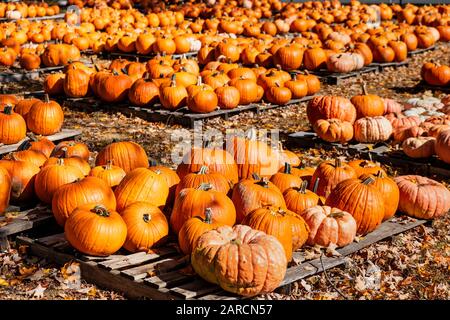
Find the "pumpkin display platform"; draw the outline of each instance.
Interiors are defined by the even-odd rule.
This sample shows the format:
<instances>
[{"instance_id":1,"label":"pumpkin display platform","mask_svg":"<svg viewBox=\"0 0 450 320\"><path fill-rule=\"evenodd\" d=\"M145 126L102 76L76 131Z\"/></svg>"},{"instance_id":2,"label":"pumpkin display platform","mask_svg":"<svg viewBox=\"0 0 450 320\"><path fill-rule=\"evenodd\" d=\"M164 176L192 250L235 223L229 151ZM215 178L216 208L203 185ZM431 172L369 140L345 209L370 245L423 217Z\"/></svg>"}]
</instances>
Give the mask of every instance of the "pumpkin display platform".
<instances>
[{"instance_id":1,"label":"pumpkin display platform","mask_svg":"<svg viewBox=\"0 0 450 320\"><path fill-rule=\"evenodd\" d=\"M132 115L140 117L145 120L155 122L163 122L169 124L178 124L190 128L194 128L195 122L202 121L213 118L220 117L226 120L231 116L238 114L242 112L252 111L258 114L263 111L278 108L311 100L315 96L307 96L300 99L292 99L286 105L264 104L260 103L256 104L251 104L243 106L239 106L233 109L221 109L208 113L192 113L187 107L183 107L175 111L171 111L164 109L158 104L151 108L145 108L137 107L127 104L115 104L113 105L104 103L94 98L65 98L60 101L67 107L87 111L94 111L103 110L113 112L119 112L126 115Z\"/></svg>"},{"instance_id":2,"label":"pumpkin display platform","mask_svg":"<svg viewBox=\"0 0 450 320\"><path fill-rule=\"evenodd\" d=\"M28 17L24 19L31 21L52 20L59 20L64 19L65 14L63 13L57 15L38 17ZM0 18L0 22L13 22L19 19L5 18Z\"/></svg>"},{"instance_id":3,"label":"pumpkin display platform","mask_svg":"<svg viewBox=\"0 0 450 320\"><path fill-rule=\"evenodd\" d=\"M19 235L16 240L19 244L28 246L30 254L45 258L61 265L71 261L79 262L83 279L103 287L122 292L129 298L145 298L166 300L181 299L216 300L235 300L243 298L224 291L218 286L207 282L194 275L187 267L190 260L176 252L174 244L151 250L149 253L141 252L130 254L117 253L106 257L92 257L81 254L71 247L65 239L64 234L61 233L35 239ZM277 290L289 290L292 283L331 268L345 263L345 257L372 244L397 234L401 233L425 223L427 221L400 216L384 222L374 231L367 235L359 241L337 250L340 255L331 257L325 256L309 260L299 251L293 253L293 260L300 262L289 265L284 279Z\"/></svg>"},{"instance_id":4,"label":"pumpkin display platform","mask_svg":"<svg viewBox=\"0 0 450 320\"><path fill-rule=\"evenodd\" d=\"M396 166L408 166L415 171L427 176L435 174L445 177L450 177L450 168L448 164L440 160L435 156L425 159L413 159L406 156L401 149L396 149L385 143L371 144L354 142L346 144L336 143L330 143L321 139L313 132L297 132L288 135L288 142L293 145L304 148L315 148L334 149L345 152L348 154L355 155L366 159L378 161L384 164L390 164Z\"/></svg>"},{"instance_id":5,"label":"pumpkin display platform","mask_svg":"<svg viewBox=\"0 0 450 320\"><path fill-rule=\"evenodd\" d=\"M346 73L343 73L331 72L325 69L323 69L315 71L311 71L311 74L313 74L320 78L321 80L325 81L329 84L339 85L343 80L344 80L357 77L361 75L362 74L374 72L378 72L379 70L379 66L371 65L369 66L363 67L362 69Z\"/></svg>"}]
</instances>

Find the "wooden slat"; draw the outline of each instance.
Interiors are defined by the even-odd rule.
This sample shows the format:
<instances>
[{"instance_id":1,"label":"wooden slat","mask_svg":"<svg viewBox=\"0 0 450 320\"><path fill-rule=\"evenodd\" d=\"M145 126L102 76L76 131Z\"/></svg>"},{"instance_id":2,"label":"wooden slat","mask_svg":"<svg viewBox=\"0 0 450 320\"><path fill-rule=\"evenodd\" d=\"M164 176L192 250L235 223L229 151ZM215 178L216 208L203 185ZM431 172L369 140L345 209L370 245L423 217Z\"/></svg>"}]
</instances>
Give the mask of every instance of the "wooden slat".
<instances>
[{"instance_id":1,"label":"wooden slat","mask_svg":"<svg viewBox=\"0 0 450 320\"><path fill-rule=\"evenodd\" d=\"M166 273L173 270L184 267L188 264L188 259L184 257L178 257L169 258L152 262L152 263L141 265L130 269L124 270L121 273L125 276L135 280L146 278L149 274L153 273L158 274Z\"/></svg>"},{"instance_id":2,"label":"wooden slat","mask_svg":"<svg viewBox=\"0 0 450 320\"><path fill-rule=\"evenodd\" d=\"M54 221L53 213L47 208L31 208L33 209L28 209L21 212L11 221L6 225L0 228L0 236L5 237L11 235L16 234L20 232L25 231L46 223L50 223ZM0 222L5 220L5 217L0 217ZM12 208L10 208L9 212L12 212Z\"/></svg>"},{"instance_id":3,"label":"wooden slat","mask_svg":"<svg viewBox=\"0 0 450 320\"><path fill-rule=\"evenodd\" d=\"M220 289L216 292L214 292L198 298L198 300L235 300L242 299L242 297L240 297L231 293L227 292L223 290Z\"/></svg>"},{"instance_id":4,"label":"wooden slat","mask_svg":"<svg viewBox=\"0 0 450 320\"><path fill-rule=\"evenodd\" d=\"M199 278L195 278L192 282L185 284L179 286L171 289L170 290L171 293L183 299L191 299L196 297L201 296L217 291L218 287L217 285L209 283Z\"/></svg>"},{"instance_id":5,"label":"wooden slat","mask_svg":"<svg viewBox=\"0 0 450 320\"><path fill-rule=\"evenodd\" d=\"M139 299L144 297L153 299L168 300L177 299L175 295L170 294L169 290L163 288L159 290L154 289L140 281L134 281L121 276L118 271L113 271L111 272L101 268L98 268L96 264L92 262L85 262L74 258L74 256L59 252L38 243L29 238L20 236L15 239L20 244L28 246L30 254L40 257L46 257L48 260L62 265L73 260L77 261L80 265L82 278L89 282L93 283L99 286L99 287L124 293L128 297L134 299Z\"/></svg>"},{"instance_id":6,"label":"wooden slat","mask_svg":"<svg viewBox=\"0 0 450 320\"><path fill-rule=\"evenodd\" d=\"M131 254L120 256L116 259L113 259L105 261L99 263L99 266L109 270L117 269L116 268L117 265L125 265L129 262L135 261L135 260L140 258L145 257L146 253L144 252L139 252Z\"/></svg>"},{"instance_id":7,"label":"wooden slat","mask_svg":"<svg viewBox=\"0 0 450 320\"><path fill-rule=\"evenodd\" d=\"M51 247L59 243L66 242L65 236L64 233L61 233L41 238L40 237L37 241L38 243Z\"/></svg>"},{"instance_id":8,"label":"wooden slat","mask_svg":"<svg viewBox=\"0 0 450 320\"><path fill-rule=\"evenodd\" d=\"M152 287L157 289L166 288L171 288L177 285L188 282L192 281L192 276L185 275L177 271L170 272L143 279L144 283Z\"/></svg>"},{"instance_id":9,"label":"wooden slat","mask_svg":"<svg viewBox=\"0 0 450 320\"><path fill-rule=\"evenodd\" d=\"M68 138L73 138L81 134L81 131L77 130L67 129L62 129L61 132L45 137L54 142L70 139ZM3 154L9 153L17 150L17 149L24 141L28 141L30 139L27 137L16 144L0 146L0 155Z\"/></svg>"},{"instance_id":10,"label":"wooden slat","mask_svg":"<svg viewBox=\"0 0 450 320\"><path fill-rule=\"evenodd\" d=\"M345 256L346 256L379 241L413 228L426 222L426 220L417 220L413 219L413 220L404 224L395 223L390 220L383 223L377 229L370 233L358 242L355 242L343 248L336 250L342 255L338 257L323 257L322 260L324 268L323 269L319 258L287 269L286 275L280 286L286 285L322 271L339 265L345 263Z\"/></svg>"}]
</instances>

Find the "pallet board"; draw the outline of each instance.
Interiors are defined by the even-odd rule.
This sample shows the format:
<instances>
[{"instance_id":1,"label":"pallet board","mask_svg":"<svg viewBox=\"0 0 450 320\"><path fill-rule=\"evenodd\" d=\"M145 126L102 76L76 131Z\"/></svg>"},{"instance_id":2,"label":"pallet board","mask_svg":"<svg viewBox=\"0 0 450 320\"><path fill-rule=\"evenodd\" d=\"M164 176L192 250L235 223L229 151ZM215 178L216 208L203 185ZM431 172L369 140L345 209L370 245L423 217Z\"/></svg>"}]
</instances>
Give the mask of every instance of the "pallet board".
<instances>
[{"instance_id":1,"label":"pallet board","mask_svg":"<svg viewBox=\"0 0 450 320\"><path fill-rule=\"evenodd\" d=\"M411 56L419 54L430 51L433 51L437 49L437 45L434 45L428 48L417 49L412 51L410 51L408 52L408 56Z\"/></svg>"},{"instance_id":2,"label":"pallet board","mask_svg":"<svg viewBox=\"0 0 450 320\"><path fill-rule=\"evenodd\" d=\"M190 112L186 106L175 111L171 111L159 108L161 105L155 105L154 108L144 108L131 106L128 104L120 104L112 105L104 103L94 98L64 99L61 101L66 107L90 111L107 110L115 112L120 112L126 115L132 115L137 116L145 120L155 122L163 122L167 124L179 124L186 127L193 128L197 121L204 121L212 118L221 117L226 120L231 116L238 114L242 112L253 111L258 114L263 111L271 109L278 108L311 100L315 96L307 96L300 99L294 99L285 105L263 104L252 104L244 106L240 106L234 109L227 110L223 109L208 113L198 114Z\"/></svg>"},{"instance_id":3,"label":"pallet board","mask_svg":"<svg viewBox=\"0 0 450 320\"><path fill-rule=\"evenodd\" d=\"M47 20L51 20L64 19L65 15L65 13L60 13L62 14L59 14L51 16L36 17L28 18L30 17L25 18L25 20L34 21ZM11 22L23 20L24 19L16 19L0 18L0 23L3 22Z\"/></svg>"},{"instance_id":4,"label":"pallet board","mask_svg":"<svg viewBox=\"0 0 450 320\"><path fill-rule=\"evenodd\" d=\"M339 73L331 72L325 69L323 69L316 71L310 71L310 73L315 75L329 84L337 85L341 83L341 81L351 78L357 77L361 75L362 74L374 72L378 72L380 67L376 66L369 65L362 68L362 69L347 73Z\"/></svg>"},{"instance_id":5,"label":"pallet board","mask_svg":"<svg viewBox=\"0 0 450 320\"><path fill-rule=\"evenodd\" d=\"M54 142L58 142L66 140L72 139L80 135L81 135L81 131L77 130L69 129L62 129L61 132L45 137L48 139ZM18 143L17 144L7 145L0 145L0 157L1 159L1 155L16 151L19 146L24 142L29 140L28 136Z\"/></svg>"},{"instance_id":6,"label":"pallet board","mask_svg":"<svg viewBox=\"0 0 450 320\"><path fill-rule=\"evenodd\" d=\"M378 63L374 62L369 65L372 66L377 67L380 72L384 70L385 68L389 68L391 67L395 68L407 66L409 65L409 61L407 60L400 62Z\"/></svg>"},{"instance_id":7,"label":"pallet board","mask_svg":"<svg viewBox=\"0 0 450 320\"><path fill-rule=\"evenodd\" d=\"M134 60L138 59L144 61L149 60L154 58L158 55L157 54L145 55L134 53L112 52L103 52L98 55L105 57L114 59L119 58L125 58ZM197 52L187 52L189 53L181 54L173 54L172 57L174 59L179 59L183 57L195 57L197 56ZM82 52L88 54L93 54L93 52L89 51L85 52Z\"/></svg>"},{"instance_id":8,"label":"pallet board","mask_svg":"<svg viewBox=\"0 0 450 320\"><path fill-rule=\"evenodd\" d=\"M288 143L305 148L316 148L335 149L346 152L353 155L357 155L363 158L377 161L381 163L404 166L408 166L419 171L424 175L428 176L433 175L440 175L446 177L450 177L450 165L440 160L435 156L428 159L413 159L408 157L400 150L392 147L384 143L375 144L355 143L344 144L336 143L329 143L321 139L313 132L296 132L288 136Z\"/></svg>"},{"instance_id":9,"label":"pallet board","mask_svg":"<svg viewBox=\"0 0 450 320\"><path fill-rule=\"evenodd\" d=\"M94 257L83 255L71 248L66 241L63 234L57 234L36 239L20 236L15 239L19 244L28 246L30 254L46 258L51 261L61 264L76 260L80 265L82 276L86 281L91 282L101 287L121 292L130 298L169 299L230 299L234 300L242 298L224 291L216 285L208 283L195 275L190 270L188 257L179 254L173 244L154 250L149 253L141 252L130 254L120 253L107 257ZM427 221L403 217L396 217L381 224L380 227L360 240L338 250L340 256L316 258L306 261L304 253L300 251L294 252L294 261L303 261L299 264L293 263L288 267L286 275L279 288L283 290L293 282L345 263L345 256L353 253L374 243L413 228L422 224Z\"/></svg>"},{"instance_id":10,"label":"pallet board","mask_svg":"<svg viewBox=\"0 0 450 320\"><path fill-rule=\"evenodd\" d=\"M2 225L0 228L0 251L7 250L9 249L9 243L7 237L15 234L29 230L54 221L54 217L49 207L43 206L39 206L29 209L22 209L19 207L11 206L4 212L10 214L14 213L14 217L9 219L5 216L0 216L0 225ZM5 221L7 223L4 226Z\"/></svg>"}]
</instances>

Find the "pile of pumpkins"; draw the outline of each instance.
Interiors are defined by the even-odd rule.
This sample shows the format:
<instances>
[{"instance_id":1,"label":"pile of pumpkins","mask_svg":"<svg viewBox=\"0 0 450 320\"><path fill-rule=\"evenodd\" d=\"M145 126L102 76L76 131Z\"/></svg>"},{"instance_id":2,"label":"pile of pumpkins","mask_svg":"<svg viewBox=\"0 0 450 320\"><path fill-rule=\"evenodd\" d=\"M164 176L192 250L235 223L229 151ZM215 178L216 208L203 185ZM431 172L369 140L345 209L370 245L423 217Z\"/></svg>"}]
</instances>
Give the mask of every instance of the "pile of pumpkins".
<instances>
[{"instance_id":1,"label":"pile of pumpkins","mask_svg":"<svg viewBox=\"0 0 450 320\"><path fill-rule=\"evenodd\" d=\"M233 109L240 105L246 105L259 102L263 100L276 105L284 105L294 99L316 94L320 89L320 82L316 76L308 74L297 74L293 76L283 70L260 67L256 68L242 67L235 63L213 61L200 68L196 60L187 58L173 59L169 56L158 56L145 63L123 59L113 60L107 69L101 70L100 66L89 67L79 62L75 62L68 65L65 73L57 73L48 75L44 82L44 91L51 95L64 95L68 97L77 98L93 95L108 103L120 103L128 99L132 104L141 107L151 107L160 102L164 109L174 110L187 106L191 112L206 113L214 111L218 108L225 109Z\"/></svg>"},{"instance_id":2,"label":"pile of pumpkins","mask_svg":"<svg viewBox=\"0 0 450 320\"><path fill-rule=\"evenodd\" d=\"M348 143L353 140L363 143L373 144L392 140L392 144L400 144L405 154L413 158L428 158L435 154L445 162L450 163L450 119L449 96L445 97L441 100L434 98L416 99L410 99L404 106L393 99L384 99L376 95L368 94L363 85L363 94L352 97L351 100L340 96L316 96L308 103L307 114L309 121L315 133L325 141L333 143Z\"/></svg>"},{"instance_id":3,"label":"pile of pumpkins","mask_svg":"<svg viewBox=\"0 0 450 320\"><path fill-rule=\"evenodd\" d=\"M56 15L60 13L60 8L57 4L51 5L43 1L29 4L25 2L12 2L8 3L2 2L0 4L0 18L4 18L14 20L38 17L52 16Z\"/></svg>"},{"instance_id":4,"label":"pile of pumpkins","mask_svg":"<svg viewBox=\"0 0 450 320\"><path fill-rule=\"evenodd\" d=\"M64 114L60 105L56 102L49 99L47 94L43 101L36 98L24 99L20 99L14 95L4 94L0 96L0 143L6 145L19 143L25 138L28 131L34 134L46 136L53 135L61 130L64 120Z\"/></svg>"},{"instance_id":5,"label":"pile of pumpkins","mask_svg":"<svg viewBox=\"0 0 450 320\"><path fill-rule=\"evenodd\" d=\"M450 208L450 191L436 181L421 176L402 176L391 179L378 164L368 161L354 160L347 163L340 159L322 162L317 168L301 167L301 161L295 153L281 148L276 149L257 139L256 131L251 131L247 137L231 137L224 148L193 147L183 158L176 171L150 161L142 147L133 142L113 142L102 149L96 157L94 169L89 166L90 151L84 143L72 141L62 142L55 146L44 137L37 137L26 146L0 162L0 212L4 211L9 202L29 202L36 198L50 206L57 222L64 228L66 238L74 248L85 254L97 256L111 255L123 248L130 252L145 251L164 244L170 233L177 237L180 251L190 256L193 269L207 281L218 284L227 291L246 296L273 291L283 279L294 251L305 245L333 246L342 247L351 243L357 234L364 235L376 229L383 221L392 217L398 210L416 218L432 219L444 215ZM253 274L251 277L231 277L230 274ZM231 255L236 258L232 264L225 258ZM24 160L24 153L28 153L29 160Z\"/></svg>"}]
</instances>

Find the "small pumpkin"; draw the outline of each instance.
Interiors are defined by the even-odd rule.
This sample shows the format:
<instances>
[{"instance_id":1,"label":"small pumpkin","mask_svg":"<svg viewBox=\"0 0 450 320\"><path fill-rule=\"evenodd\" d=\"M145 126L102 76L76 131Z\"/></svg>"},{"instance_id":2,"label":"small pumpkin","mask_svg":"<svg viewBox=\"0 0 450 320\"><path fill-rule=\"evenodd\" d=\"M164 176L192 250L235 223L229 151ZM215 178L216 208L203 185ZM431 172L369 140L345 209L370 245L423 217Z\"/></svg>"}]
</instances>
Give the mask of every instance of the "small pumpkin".
<instances>
[{"instance_id":1,"label":"small pumpkin","mask_svg":"<svg viewBox=\"0 0 450 320\"><path fill-rule=\"evenodd\" d=\"M104 181L109 187L114 188L122 181L126 174L126 172L122 168L113 165L113 161L109 161L106 165L101 166L97 166L91 169L88 176L93 176L99 178Z\"/></svg>"},{"instance_id":2,"label":"small pumpkin","mask_svg":"<svg viewBox=\"0 0 450 320\"><path fill-rule=\"evenodd\" d=\"M64 121L64 115L63 111L61 107L58 103L54 101L50 101L47 93L44 100L45 101L40 101L34 104L33 105L27 115L27 120L26 124L30 131L36 134L47 136L52 135L60 131Z\"/></svg>"},{"instance_id":3,"label":"small pumpkin","mask_svg":"<svg viewBox=\"0 0 450 320\"><path fill-rule=\"evenodd\" d=\"M292 174L291 171L291 166L289 163L285 163L284 170L284 172L278 172L273 175L270 179L270 183L271 181L283 194L287 189L295 187L300 187L302 180L297 176Z\"/></svg>"},{"instance_id":4,"label":"small pumpkin","mask_svg":"<svg viewBox=\"0 0 450 320\"><path fill-rule=\"evenodd\" d=\"M26 125L25 121L22 116L14 112L12 106L6 105L1 113L0 111L0 143L7 144L13 144L17 143L26 137Z\"/></svg>"},{"instance_id":5,"label":"small pumpkin","mask_svg":"<svg viewBox=\"0 0 450 320\"><path fill-rule=\"evenodd\" d=\"M436 138L432 137L411 137L403 141L402 145L402 149L405 154L409 157L414 158L428 158L434 155L435 153Z\"/></svg>"},{"instance_id":6,"label":"small pumpkin","mask_svg":"<svg viewBox=\"0 0 450 320\"><path fill-rule=\"evenodd\" d=\"M301 187L290 188L284 191L283 196L284 197L287 209L294 212L299 215L302 215L303 211L311 207L318 205L319 201L319 196L315 193L307 189L308 183L307 181L302 181Z\"/></svg>"},{"instance_id":7,"label":"small pumpkin","mask_svg":"<svg viewBox=\"0 0 450 320\"><path fill-rule=\"evenodd\" d=\"M332 118L327 120L325 119L320 119L316 121L313 125L313 129L316 134L322 139L328 142L332 142L332 143L336 142L345 143L349 141L353 138L353 126L350 122L342 121L341 120Z\"/></svg>"},{"instance_id":8,"label":"small pumpkin","mask_svg":"<svg viewBox=\"0 0 450 320\"><path fill-rule=\"evenodd\" d=\"M9 173L6 169L1 166L0 167L0 214L4 213L4 212L9 205L11 190L11 178Z\"/></svg>"}]
</instances>

